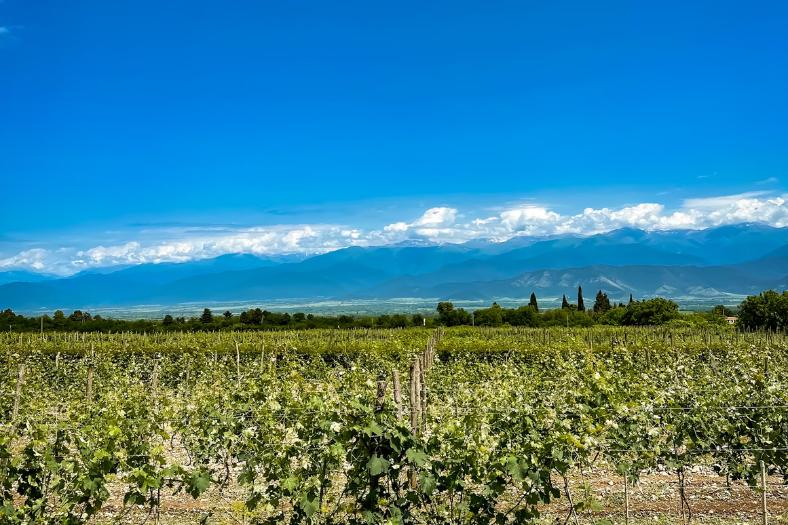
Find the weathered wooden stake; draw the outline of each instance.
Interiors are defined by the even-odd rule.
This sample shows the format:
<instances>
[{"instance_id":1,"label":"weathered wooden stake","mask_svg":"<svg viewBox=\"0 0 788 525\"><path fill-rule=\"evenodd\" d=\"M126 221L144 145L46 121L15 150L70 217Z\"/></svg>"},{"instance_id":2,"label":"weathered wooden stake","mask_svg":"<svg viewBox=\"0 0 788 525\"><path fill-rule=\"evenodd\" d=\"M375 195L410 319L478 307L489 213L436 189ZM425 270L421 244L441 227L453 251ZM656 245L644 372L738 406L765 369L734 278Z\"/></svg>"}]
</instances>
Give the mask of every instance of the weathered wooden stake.
<instances>
[{"instance_id":1,"label":"weathered wooden stake","mask_svg":"<svg viewBox=\"0 0 788 525\"><path fill-rule=\"evenodd\" d=\"M154 399L158 399L159 375L159 356L157 353L154 358L155 359L151 379L151 387Z\"/></svg>"},{"instance_id":2,"label":"weathered wooden stake","mask_svg":"<svg viewBox=\"0 0 788 525\"><path fill-rule=\"evenodd\" d=\"M398 370L394 369L392 373L393 379L393 397L396 409L397 419L401 421L403 416L400 379Z\"/></svg>"},{"instance_id":3,"label":"weathered wooden stake","mask_svg":"<svg viewBox=\"0 0 788 525\"><path fill-rule=\"evenodd\" d=\"M426 433L426 420L427 398L427 390L424 371L425 367L423 365L419 367L419 384L420 388L419 392L420 408L420 418L422 427L421 432L422 434Z\"/></svg>"},{"instance_id":4,"label":"weathered wooden stake","mask_svg":"<svg viewBox=\"0 0 788 525\"><path fill-rule=\"evenodd\" d=\"M420 368L418 360L415 358L411 365L410 372L410 417L411 429L414 434L418 434L420 426L419 421L420 407L421 403L420 398L420 387L419 383L420 375Z\"/></svg>"},{"instance_id":5,"label":"weathered wooden stake","mask_svg":"<svg viewBox=\"0 0 788 525\"><path fill-rule=\"evenodd\" d=\"M767 497L767 482L765 462L763 460L760 462L761 472L761 500L762 522L763 525L768 525Z\"/></svg>"},{"instance_id":6,"label":"weathered wooden stake","mask_svg":"<svg viewBox=\"0 0 788 525\"><path fill-rule=\"evenodd\" d=\"M629 498L628 481L628 477L626 473L624 476L624 485L625 483L624 489L625 511L625 525L629 524L630 513Z\"/></svg>"},{"instance_id":7,"label":"weathered wooden stake","mask_svg":"<svg viewBox=\"0 0 788 525\"><path fill-rule=\"evenodd\" d=\"M239 344L236 340L235 344L236 356L236 378L237 386L240 387L241 380L240 359L240 355Z\"/></svg>"},{"instance_id":8,"label":"weathered wooden stake","mask_svg":"<svg viewBox=\"0 0 788 525\"><path fill-rule=\"evenodd\" d=\"M89 404L92 400L93 394L93 382L95 369L94 360L95 355L93 345L91 345L91 352L89 358L87 374L85 399Z\"/></svg>"},{"instance_id":9,"label":"weathered wooden stake","mask_svg":"<svg viewBox=\"0 0 788 525\"><path fill-rule=\"evenodd\" d=\"M385 403L386 387L386 380L382 378L377 381L377 389L375 407L375 412L382 412L384 408Z\"/></svg>"},{"instance_id":10,"label":"weathered wooden stake","mask_svg":"<svg viewBox=\"0 0 788 525\"><path fill-rule=\"evenodd\" d=\"M18 371L14 401L12 413L12 422L16 422L18 415L20 402L21 402L22 389L24 381L25 367L24 362L21 362L18 367Z\"/></svg>"},{"instance_id":11,"label":"weathered wooden stake","mask_svg":"<svg viewBox=\"0 0 788 525\"><path fill-rule=\"evenodd\" d=\"M419 426L420 388L419 384L420 370L418 359L414 359L411 365L410 370L410 420L411 430L415 436L419 434ZM414 468L409 471L409 482L412 489L417 489L417 474Z\"/></svg>"}]
</instances>

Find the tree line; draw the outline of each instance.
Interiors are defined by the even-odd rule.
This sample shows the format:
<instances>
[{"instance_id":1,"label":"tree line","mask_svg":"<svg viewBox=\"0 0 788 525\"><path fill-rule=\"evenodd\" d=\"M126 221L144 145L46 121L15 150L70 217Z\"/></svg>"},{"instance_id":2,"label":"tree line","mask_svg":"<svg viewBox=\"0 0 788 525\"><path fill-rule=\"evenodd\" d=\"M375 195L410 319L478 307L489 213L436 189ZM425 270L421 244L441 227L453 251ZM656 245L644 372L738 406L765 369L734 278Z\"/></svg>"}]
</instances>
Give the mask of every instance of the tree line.
<instances>
[{"instance_id":1,"label":"tree line","mask_svg":"<svg viewBox=\"0 0 788 525\"><path fill-rule=\"evenodd\" d=\"M437 311L440 324L448 326L467 325L490 326L526 326L530 327L553 326L632 325L661 325L687 317L686 322L697 323L724 323L724 307L716 307L711 312L692 314L686 317L680 314L678 304L668 299L658 298L636 301L631 295L627 304L621 303L613 304L605 292L599 289L591 309L586 310L582 287L578 287L577 303L570 303L565 294L562 299L561 308L540 311L536 295L532 293L528 304L517 308L505 308L495 303L490 307L469 312L461 308L457 309L449 302L438 303Z\"/></svg>"},{"instance_id":2,"label":"tree line","mask_svg":"<svg viewBox=\"0 0 788 525\"><path fill-rule=\"evenodd\" d=\"M434 315L410 314L402 313L358 316L344 315L319 315L308 313L273 312L259 308L249 309L238 314L228 311L216 313L206 307L201 315L192 317L165 315L162 320L147 319L129 320L108 318L77 310L68 315L59 309L51 317L47 314L35 317L16 314L9 308L0 313L0 329L18 332L45 331L122 332L252 330L339 328L401 328L419 326L520 326L533 327L566 326L578 327L597 325L639 326L672 324L682 326L726 324L725 316L738 315L737 327L746 330L782 330L788 327L788 290L781 293L770 290L744 300L735 312L721 305L706 312L680 313L678 303L664 298L636 300L630 295L628 303L614 303L602 289L596 293L593 305L587 309L581 286L575 303L563 295L561 308L541 310L536 295L532 292L528 304L513 308L506 308L494 303L489 307L471 311L456 307L450 302L439 302Z\"/></svg>"}]
</instances>

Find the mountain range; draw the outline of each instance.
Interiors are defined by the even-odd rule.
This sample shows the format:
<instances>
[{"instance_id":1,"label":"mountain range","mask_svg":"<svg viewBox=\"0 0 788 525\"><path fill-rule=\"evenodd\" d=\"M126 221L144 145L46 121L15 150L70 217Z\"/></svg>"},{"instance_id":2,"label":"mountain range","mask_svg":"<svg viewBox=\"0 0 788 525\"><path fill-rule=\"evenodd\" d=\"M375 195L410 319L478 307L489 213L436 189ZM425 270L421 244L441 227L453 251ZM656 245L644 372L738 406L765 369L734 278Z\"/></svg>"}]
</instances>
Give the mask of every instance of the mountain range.
<instances>
[{"instance_id":1,"label":"mountain range","mask_svg":"<svg viewBox=\"0 0 788 525\"><path fill-rule=\"evenodd\" d=\"M640 297L657 295L679 299L721 299L737 297L770 288L788 288L788 228L776 228L760 224L741 224L704 230L647 232L635 229L623 229L592 236L567 236L547 239L518 237L502 243L478 240L464 244L431 245L424 243L369 247L351 247L304 259L268 258L245 254L230 254L211 259L181 263L146 264L124 268L85 272L64 279L22 271L0 272L0 307L24 311L59 308L64 309L221 301L259 301L262 306L268 300L288 299L327 300L414 298L494 300L500 298L527 298L533 290L538 296L572 295L580 284L590 294L601 288L617 300L628 298L630 293Z\"/></svg>"}]
</instances>

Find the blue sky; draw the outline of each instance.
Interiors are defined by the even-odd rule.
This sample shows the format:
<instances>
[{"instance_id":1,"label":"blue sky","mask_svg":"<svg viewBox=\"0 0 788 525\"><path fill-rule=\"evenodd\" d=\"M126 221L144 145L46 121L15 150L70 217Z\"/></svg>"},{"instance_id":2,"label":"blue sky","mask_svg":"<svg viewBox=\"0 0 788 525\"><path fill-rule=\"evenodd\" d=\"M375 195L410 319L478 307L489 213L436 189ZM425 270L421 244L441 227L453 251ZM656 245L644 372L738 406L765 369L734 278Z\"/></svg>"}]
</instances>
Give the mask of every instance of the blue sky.
<instances>
[{"instance_id":1,"label":"blue sky","mask_svg":"<svg viewBox=\"0 0 788 525\"><path fill-rule=\"evenodd\" d=\"M429 2L364 2L42 1L0 1L0 225L0 269L20 268L68 273L90 266L211 256L229 250L269 253L327 250L347 245L393 242L414 236L449 242L523 234L590 233L624 225L648 228L701 227L750 219L788 226L785 198L788 175L788 5L784 2Z\"/></svg>"}]
</instances>

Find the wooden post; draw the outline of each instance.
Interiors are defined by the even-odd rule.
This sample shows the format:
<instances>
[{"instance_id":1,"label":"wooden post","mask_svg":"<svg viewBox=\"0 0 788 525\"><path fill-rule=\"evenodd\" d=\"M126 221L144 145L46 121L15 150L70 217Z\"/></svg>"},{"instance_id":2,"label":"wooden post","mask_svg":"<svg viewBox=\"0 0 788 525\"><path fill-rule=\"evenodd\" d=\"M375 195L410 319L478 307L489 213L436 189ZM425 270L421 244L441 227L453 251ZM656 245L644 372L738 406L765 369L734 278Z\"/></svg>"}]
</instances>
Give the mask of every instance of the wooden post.
<instances>
[{"instance_id":1,"label":"wooden post","mask_svg":"<svg viewBox=\"0 0 788 525\"><path fill-rule=\"evenodd\" d=\"M393 379L393 397L396 409L397 418L400 422L403 417L402 404L400 379L398 370L394 369L392 373Z\"/></svg>"},{"instance_id":2,"label":"wooden post","mask_svg":"<svg viewBox=\"0 0 788 525\"><path fill-rule=\"evenodd\" d=\"M420 407L420 416L422 428L421 430L422 434L426 433L426 420L427 398L427 390L425 376L424 372L425 367L423 362L420 367L419 374L419 383L420 389L419 393Z\"/></svg>"},{"instance_id":3,"label":"wooden post","mask_svg":"<svg viewBox=\"0 0 788 525\"><path fill-rule=\"evenodd\" d=\"M410 372L410 420L411 430L414 435L418 435L419 431L419 425L420 389L419 385L420 369L418 359L414 359L411 365ZM417 472L412 468L409 473L409 482L412 489L417 489Z\"/></svg>"},{"instance_id":4,"label":"wooden post","mask_svg":"<svg viewBox=\"0 0 788 525\"><path fill-rule=\"evenodd\" d=\"M85 398L88 403L92 402L93 392L94 366L94 352L93 345L91 345L91 352L88 358L88 365L86 385L86 391Z\"/></svg>"},{"instance_id":5,"label":"wooden post","mask_svg":"<svg viewBox=\"0 0 788 525\"><path fill-rule=\"evenodd\" d=\"M625 525L629 525L630 511L629 500L628 481L628 477L626 473L624 476L624 489L625 511Z\"/></svg>"},{"instance_id":6,"label":"wooden post","mask_svg":"<svg viewBox=\"0 0 788 525\"><path fill-rule=\"evenodd\" d=\"M240 355L239 344L236 340L235 344L236 358L236 378L237 386L240 387L241 382L240 359Z\"/></svg>"},{"instance_id":7,"label":"wooden post","mask_svg":"<svg viewBox=\"0 0 788 525\"><path fill-rule=\"evenodd\" d=\"M761 503L762 521L762 525L768 525L767 497L767 480L765 463L762 459L760 463L761 473Z\"/></svg>"},{"instance_id":8,"label":"wooden post","mask_svg":"<svg viewBox=\"0 0 788 525\"><path fill-rule=\"evenodd\" d=\"M154 357L154 364L152 373L151 378L151 389L155 400L158 396L159 378L159 356L157 353Z\"/></svg>"},{"instance_id":9,"label":"wooden post","mask_svg":"<svg viewBox=\"0 0 788 525\"><path fill-rule=\"evenodd\" d=\"M420 400L420 384L419 386L420 368L417 358L411 363L410 374L410 417L411 431L415 434L419 433L419 417L421 401Z\"/></svg>"},{"instance_id":10,"label":"wooden post","mask_svg":"<svg viewBox=\"0 0 788 525\"><path fill-rule=\"evenodd\" d=\"M386 384L386 380L382 378L377 381L377 389L375 407L375 412L377 413L382 412L385 404Z\"/></svg>"},{"instance_id":11,"label":"wooden post","mask_svg":"<svg viewBox=\"0 0 788 525\"><path fill-rule=\"evenodd\" d=\"M25 367L24 362L20 362L18 369L18 373L17 377L12 416L12 422L16 422L18 415L20 402L21 402L22 389L24 381Z\"/></svg>"}]
</instances>

